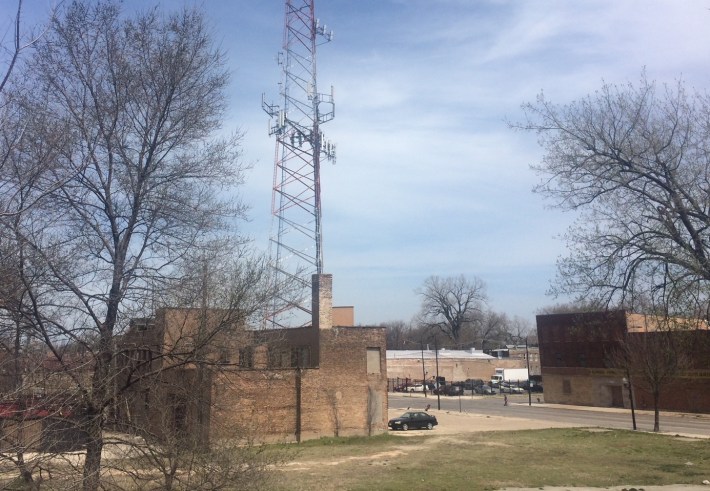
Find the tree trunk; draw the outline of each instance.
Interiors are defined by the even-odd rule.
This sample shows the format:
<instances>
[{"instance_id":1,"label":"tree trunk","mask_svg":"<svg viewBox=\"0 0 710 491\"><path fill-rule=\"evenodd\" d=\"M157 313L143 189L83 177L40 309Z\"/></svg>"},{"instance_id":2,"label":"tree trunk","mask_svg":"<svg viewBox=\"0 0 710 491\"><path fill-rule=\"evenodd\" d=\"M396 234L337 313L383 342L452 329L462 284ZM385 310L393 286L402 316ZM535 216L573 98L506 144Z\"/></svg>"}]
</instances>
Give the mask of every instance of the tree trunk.
<instances>
[{"instance_id":1,"label":"tree trunk","mask_svg":"<svg viewBox=\"0 0 710 491\"><path fill-rule=\"evenodd\" d=\"M39 484L35 481L31 470L27 466L24 460L24 452L17 452L18 465L23 483L25 489L34 491L39 489Z\"/></svg>"},{"instance_id":2,"label":"tree trunk","mask_svg":"<svg viewBox=\"0 0 710 491\"><path fill-rule=\"evenodd\" d=\"M655 390L653 394L654 404L654 425L653 432L660 432L659 416L659 412L660 392Z\"/></svg>"},{"instance_id":3,"label":"tree trunk","mask_svg":"<svg viewBox=\"0 0 710 491\"><path fill-rule=\"evenodd\" d=\"M104 417L103 411L106 406L108 391L107 384L109 380L111 365L111 341L110 334L103 332L99 344L99 349L96 357L92 383L92 391L87 406L87 420L85 426L87 433L86 457L83 472L83 491L95 491L99 489L102 460Z\"/></svg>"},{"instance_id":4,"label":"tree trunk","mask_svg":"<svg viewBox=\"0 0 710 491\"><path fill-rule=\"evenodd\" d=\"M101 414L89 414L90 419L87 424L88 441L86 447L86 455L83 472L83 491L98 491L100 482L101 456L103 445L103 440L101 418Z\"/></svg>"}]
</instances>

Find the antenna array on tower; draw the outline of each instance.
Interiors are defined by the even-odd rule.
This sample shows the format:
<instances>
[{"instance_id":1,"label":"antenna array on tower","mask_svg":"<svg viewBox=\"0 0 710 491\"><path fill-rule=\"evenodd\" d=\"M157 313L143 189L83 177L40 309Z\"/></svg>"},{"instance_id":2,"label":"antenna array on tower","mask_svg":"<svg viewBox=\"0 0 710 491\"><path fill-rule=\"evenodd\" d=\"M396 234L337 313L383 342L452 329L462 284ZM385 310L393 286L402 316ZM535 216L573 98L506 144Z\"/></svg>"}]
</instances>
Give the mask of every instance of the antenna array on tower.
<instances>
[{"instance_id":1,"label":"antenna array on tower","mask_svg":"<svg viewBox=\"0 0 710 491\"><path fill-rule=\"evenodd\" d=\"M311 303L311 275L323 273L323 259L321 218L320 159L335 161L336 146L326 139L319 127L334 118L333 90L328 94L318 93L316 75L316 47L333 39L333 33L314 16L314 0L286 0L283 50L277 59L282 71L278 104L267 103L262 95L262 107L270 117L269 134L276 136L276 145L272 199L272 227L270 243L270 252L275 284L279 293L266 318L275 328L306 324L310 321Z\"/></svg>"}]
</instances>

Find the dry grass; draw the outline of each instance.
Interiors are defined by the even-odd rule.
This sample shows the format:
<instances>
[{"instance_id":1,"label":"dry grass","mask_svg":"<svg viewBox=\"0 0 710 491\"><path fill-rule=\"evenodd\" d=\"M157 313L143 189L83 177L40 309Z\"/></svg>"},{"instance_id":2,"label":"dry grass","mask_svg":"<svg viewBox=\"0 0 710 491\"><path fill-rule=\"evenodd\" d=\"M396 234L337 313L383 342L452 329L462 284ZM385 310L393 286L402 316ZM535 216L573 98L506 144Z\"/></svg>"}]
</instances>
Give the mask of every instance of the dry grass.
<instances>
[{"instance_id":1,"label":"dry grass","mask_svg":"<svg viewBox=\"0 0 710 491\"><path fill-rule=\"evenodd\" d=\"M278 490L432 490L450 490L463 489L492 490L507 487L578 486L654 485L699 483L710 478L710 445L707 441L627 431L590 431L586 429L548 429L505 432L469 433L454 436L423 432L418 436L383 435L372 439L328 439L309 443L301 447L298 457L290 464L280 470L276 481Z\"/></svg>"}]
</instances>

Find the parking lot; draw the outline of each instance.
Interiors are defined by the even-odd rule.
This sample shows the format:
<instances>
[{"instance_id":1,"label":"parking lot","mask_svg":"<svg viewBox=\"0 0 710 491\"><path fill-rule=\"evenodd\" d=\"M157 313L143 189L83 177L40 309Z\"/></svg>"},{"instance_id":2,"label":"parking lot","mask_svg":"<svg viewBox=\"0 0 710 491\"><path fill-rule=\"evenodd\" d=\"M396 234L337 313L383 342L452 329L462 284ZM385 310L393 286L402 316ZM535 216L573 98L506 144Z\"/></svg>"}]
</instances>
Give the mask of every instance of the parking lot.
<instances>
[{"instance_id":1,"label":"parking lot","mask_svg":"<svg viewBox=\"0 0 710 491\"><path fill-rule=\"evenodd\" d=\"M578 424L522 418L505 414L495 415L452 409L437 410L437 398L430 396L426 398L421 394L404 397L405 406L402 402L402 398L397 399L397 403L389 406L389 418L397 417L407 410L425 410L427 405L431 406L428 411L437 417L439 424L435 429L438 434L458 434L464 432L535 429L558 427L570 427L579 426ZM510 397L510 404L524 403L520 396L515 396L518 400L514 402L514 397ZM501 409L504 409L502 397L496 397L500 401ZM446 398L455 402L455 398Z\"/></svg>"}]
</instances>

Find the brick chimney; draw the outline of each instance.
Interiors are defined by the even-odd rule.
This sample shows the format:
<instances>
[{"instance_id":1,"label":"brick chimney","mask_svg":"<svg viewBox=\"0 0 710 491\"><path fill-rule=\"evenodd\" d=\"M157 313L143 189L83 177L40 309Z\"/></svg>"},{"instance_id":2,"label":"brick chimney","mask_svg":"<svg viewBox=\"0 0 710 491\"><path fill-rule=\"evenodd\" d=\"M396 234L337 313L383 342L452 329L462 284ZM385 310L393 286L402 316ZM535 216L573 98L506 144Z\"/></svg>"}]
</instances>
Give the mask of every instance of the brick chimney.
<instances>
[{"instance_id":1,"label":"brick chimney","mask_svg":"<svg viewBox=\"0 0 710 491\"><path fill-rule=\"evenodd\" d=\"M318 329L331 329L333 320L332 297L332 274L314 274L312 277L312 326Z\"/></svg>"}]
</instances>

